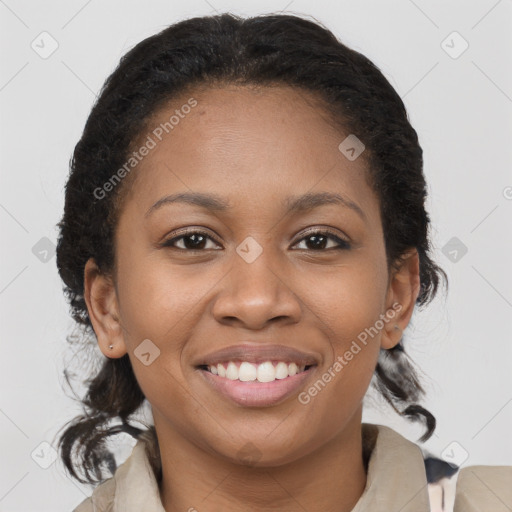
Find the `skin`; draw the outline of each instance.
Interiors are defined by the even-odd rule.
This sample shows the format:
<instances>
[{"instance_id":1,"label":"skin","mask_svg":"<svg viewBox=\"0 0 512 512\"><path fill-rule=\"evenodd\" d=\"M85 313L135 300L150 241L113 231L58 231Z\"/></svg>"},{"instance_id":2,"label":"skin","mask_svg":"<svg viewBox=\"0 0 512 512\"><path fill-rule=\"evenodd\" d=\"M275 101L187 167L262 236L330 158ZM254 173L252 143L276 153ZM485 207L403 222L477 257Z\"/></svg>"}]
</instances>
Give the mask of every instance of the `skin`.
<instances>
[{"instance_id":1,"label":"skin","mask_svg":"<svg viewBox=\"0 0 512 512\"><path fill-rule=\"evenodd\" d=\"M410 319L419 290L419 263L417 251L411 248L399 270L388 271L378 198L366 181L367 166L364 155L350 162L337 148L347 135L331 124L313 95L286 87L262 88L228 86L199 90L157 111L148 126L158 126L192 95L199 103L139 164L122 207L116 234L116 267L113 275L102 275L91 258L84 269L85 299L101 351L113 359L128 353L138 382L151 405L162 457L163 479L159 489L166 512L195 508L200 511L291 511L318 510L343 512L352 510L366 486L361 437L362 402L377 362L380 348L389 349L397 344ZM239 406L210 388L192 363L201 355L248 340L288 345L315 355L321 363L301 390L275 406L251 408ZM296 396L323 375L366 327L373 326L380 315L392 312L394 302L402 307L324 389L303 406ZM341 204L328 204L300 213L287 214L284 199L310 192L337 192L360 206L365 218ZM145 217L145 213L156 201L169 194L192 191L217 194L232 204L229 210L214 213L200 206L181 203L167 204ZM308 241L306 228L329 229L342 239L350 240L350 248L336 251L337 241L329 238L319 250ZM176 241L177 249L158 245L181 234L179 227L203 230L210 238L194 253L189 238ZM255 239L264 252L250 265L235 250L248 235ZM151 339L161 354L147 367L133 353L144 339ZM249 464L240 459L240 450L249 446L258 451L258 462Z\"/></svg>"}]
</instances>

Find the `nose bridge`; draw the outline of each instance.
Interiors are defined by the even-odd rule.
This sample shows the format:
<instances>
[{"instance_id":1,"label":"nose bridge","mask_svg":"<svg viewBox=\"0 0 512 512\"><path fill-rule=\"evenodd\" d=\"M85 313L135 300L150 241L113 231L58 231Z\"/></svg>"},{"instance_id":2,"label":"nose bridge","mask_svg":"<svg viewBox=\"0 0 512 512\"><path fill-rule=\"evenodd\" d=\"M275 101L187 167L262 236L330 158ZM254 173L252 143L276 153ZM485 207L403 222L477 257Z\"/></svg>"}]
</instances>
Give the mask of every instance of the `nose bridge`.
<instances>
[{"instance_id":1,"label":"nose bridge","mask_svg":"<svg viewBox=\"0 0 512 512\"><path fill-rule=\"evenodd\" d=\"M234 258L232 271L233 275L233 281L236 291L240 298L254 294L265 296L267 300L277 295L279 286L283 283L275 276L279 272L276 268L276 259L270 248L266 248L260 252L248 242L245 245L241 244L237 249L237 254Z\"/></svg>"},{"instance_id":2,"label":"nose bridge","mask_svg":"<svg viewBox=\"0 0 512 512\"><path fill-rule=\"evenodd\" d=\"M233 265L220 293L217 297L213 310L214 314L220 322L228 318L236 318L249 326L255 327L263 325L267 321L277 317L285 317L298 321L301 309L296 296L288 286L285 277L279 275L279 267L273 250L266 244L265 248L249 237L237 247L236 253L233 253Z\"/></svg>"}]
</instances>

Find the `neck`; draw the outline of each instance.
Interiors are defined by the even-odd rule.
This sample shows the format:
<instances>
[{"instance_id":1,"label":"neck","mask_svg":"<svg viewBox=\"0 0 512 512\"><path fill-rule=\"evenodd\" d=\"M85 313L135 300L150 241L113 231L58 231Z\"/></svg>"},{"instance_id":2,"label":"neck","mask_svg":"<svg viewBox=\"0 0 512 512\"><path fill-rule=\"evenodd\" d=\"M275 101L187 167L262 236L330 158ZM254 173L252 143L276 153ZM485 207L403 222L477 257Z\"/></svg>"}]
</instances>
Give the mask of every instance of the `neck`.
<instances>
[{"instance_id":1,"label":"neck","mask_svg":"<svg viewBox=\"0 0 512 512\"><path fill-rule=\"evenodd\" d=\"M321 510L325 512L351 512L366 486L366 474L363 452L361 424L361 411L359 411L339 434L309 454L290 463L275 467L260 467L244 466L213 455L206 452L163 423L155 421L155 426L158 436L162 469L162 479L159 483L161 501L166 512L185 511L216 512L221 510L225 512L259 512L266 511L295 512L307 510Z\"/></svg>"}]
</instances>

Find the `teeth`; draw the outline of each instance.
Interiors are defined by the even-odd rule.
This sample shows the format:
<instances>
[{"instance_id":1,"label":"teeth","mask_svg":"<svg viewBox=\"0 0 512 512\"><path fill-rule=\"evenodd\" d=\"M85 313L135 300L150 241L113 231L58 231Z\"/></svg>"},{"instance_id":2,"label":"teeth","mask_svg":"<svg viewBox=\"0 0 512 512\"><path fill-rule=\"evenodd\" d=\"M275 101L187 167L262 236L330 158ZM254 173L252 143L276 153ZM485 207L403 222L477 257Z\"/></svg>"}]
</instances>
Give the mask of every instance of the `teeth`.
<instances>
[{"instance_id":1,"label":"teeth","mask_svg":"<svg viewBox=\"0 0 512 512\"><path fill-rule=\"evenodd\" d=\"M288 377L288 366L287 364L283 362L279 362L276 367L276 378L279 379L283 379L287 377Z\"/></svg>"},{"instance_id":2,"label":"teeth","mask_svg":"<svg viewBox=\"0 0 512 512\"><path fill-rule=\"evenodd\" d=\"M276 371L274 365L269 361L260 364L257 368L257 380L260 382L273 382L276 378Z\"/></svg>"},{"instance_id":3,"label":"teeth","mask_svg":"<svg viewBox=\"0 0 512 512\"><path fill-rule=\"evenodd\" d=\"M227 367L226 374L226 378L230 379L231 380L237 380L239 375L239 372L237 367L233 362L229 362Z\"/></svg>"},{"instance_id":4,"label":"teeth","mask_svg":"<svg viewBox=\"0 0 512 512\"><path fill-rule=\"evenodd\" d=\"M238 371L238 379L241 381L253 381L257 378L259 369L254 365L247 362L242 362Z\"/></svg>"},{"instance_id":5,"label":"teeth","mask_svg":"<svg viewBox=\"0 0 512 512\"><path fill-rule=\"evenodd\" d=\"M258 365L244 361L238 366L234 361L229 361L226 368L223 363L207 367L208 370L215 375L233 380L238 380L244 382L254 381L263 382L271 382L277 379L283 379L301 372L305 371L305 365L298 366L295 362L290 363L278 362L275 366L271 361L267 361Z\"/></svg>"}]
</instances>

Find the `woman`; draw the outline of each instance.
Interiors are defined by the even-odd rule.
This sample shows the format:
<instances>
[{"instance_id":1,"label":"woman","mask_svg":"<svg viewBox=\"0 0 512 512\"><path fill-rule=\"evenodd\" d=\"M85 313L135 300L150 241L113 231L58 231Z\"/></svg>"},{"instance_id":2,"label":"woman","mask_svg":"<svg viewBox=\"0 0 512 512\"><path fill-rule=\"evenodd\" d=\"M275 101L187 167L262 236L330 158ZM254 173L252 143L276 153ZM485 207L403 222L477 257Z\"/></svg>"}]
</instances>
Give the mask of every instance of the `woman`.
<instances>
[{"instance_id":1,"label":"woman","mask_svg":"<svg viewBox=\"0 0 512 512\"><path fill-rule=\"evenodd\" d=\"M426 424L422 442L433 434L436 419L418 403L424 392L403 348L404 332L416 306L424 306L434 297L444 273L431 259L421 147L399 96L370 60L340 43L329 31L315 23L294 16L275 15L244 19L225 14L182 21L143 41L125 55L104 86L73 155L57 252L58 266L77 322L92 330L105 360L84 397L84 415L76 418L59 439L63 461L73 477L83 482L102 482L75 511L278 510L396 511L429 511L426 475L420 448L386 426L362 424L362 399L372 382L399 414ZM119 469L104 443L109 436L125 431L139 439L129 458ZM129 422L147 399L155 424L142 431ZM105 480L101 467L106 465L116 475ZM108 426L117 417L122 425Z\"/></svg>"}]
</instances>

